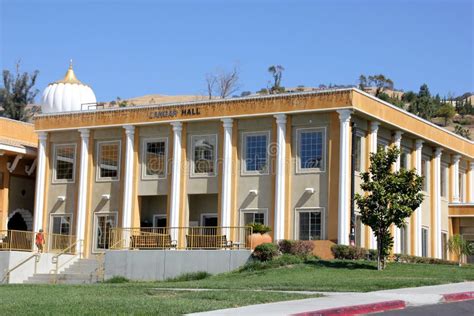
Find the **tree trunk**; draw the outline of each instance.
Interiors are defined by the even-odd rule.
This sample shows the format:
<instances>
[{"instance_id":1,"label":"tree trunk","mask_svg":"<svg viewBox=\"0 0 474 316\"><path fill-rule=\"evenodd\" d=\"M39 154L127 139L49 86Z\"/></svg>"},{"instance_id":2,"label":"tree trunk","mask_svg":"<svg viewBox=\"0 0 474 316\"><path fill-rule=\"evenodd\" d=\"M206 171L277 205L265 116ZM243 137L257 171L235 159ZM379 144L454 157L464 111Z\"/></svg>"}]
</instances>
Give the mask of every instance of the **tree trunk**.
<instances>
[{"instance_id":1,"label":"tree trunk","mask_svg":"<svg viewBox=\"0 0 474 316\"><path fill-rule=\"evenodd\" d=\"M379 271L383 269L382 264L382 253L381 242L381 238L380 234L377 234L376 239L377 237L377 268Z\"/></svg>"}]
</instances>

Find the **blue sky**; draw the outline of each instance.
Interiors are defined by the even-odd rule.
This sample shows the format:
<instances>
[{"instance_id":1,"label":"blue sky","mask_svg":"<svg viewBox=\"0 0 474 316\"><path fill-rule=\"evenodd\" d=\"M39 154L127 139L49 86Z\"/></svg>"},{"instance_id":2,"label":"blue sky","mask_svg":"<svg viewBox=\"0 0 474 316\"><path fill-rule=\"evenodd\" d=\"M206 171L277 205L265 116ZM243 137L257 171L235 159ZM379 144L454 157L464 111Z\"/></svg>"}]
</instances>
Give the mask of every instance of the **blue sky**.
<instances>
[{"instance_id":1,"label":"blue sky","mask_svg":"<svg viewBox=\"0 0 474 316\"><path fill-rule=\"evenodd\" d=\"M80 80L91 85L100 101L109 101L118 96L125 98L154 93L161 94L205 94L205 74L219 68L230 69L237 62L241 72L241 91L255 91L266 86L270 78L267 69L270 64L284 65L283 86L330 84L355 84L360 74L382 73L393 79L397 88L417 91L421 83L427 83L432 91L444 95L448 93L460 94L474 89L474 49L473 0L354 1L228 1L207 0L195 1L24 1L0 0L1 4L1 68L13 69L16 60L21 59L24 71L40 70L37 88L41 90L50 82L62 78L72 57L76 74Z\"/></svg>"}]
</instances>

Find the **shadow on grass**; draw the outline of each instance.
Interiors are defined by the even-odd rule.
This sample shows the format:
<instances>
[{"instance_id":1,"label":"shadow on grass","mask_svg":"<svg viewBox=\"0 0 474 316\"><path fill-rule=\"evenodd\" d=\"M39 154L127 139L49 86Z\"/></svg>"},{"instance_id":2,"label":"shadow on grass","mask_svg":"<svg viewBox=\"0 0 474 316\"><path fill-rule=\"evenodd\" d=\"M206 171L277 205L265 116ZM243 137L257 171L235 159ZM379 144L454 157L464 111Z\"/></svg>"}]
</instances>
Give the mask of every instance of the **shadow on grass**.
<instances>
[{"instance_id":1,"label":"shadow on grass","mask_svg":"<svg viewBox=\"0 0 474 316\"><path fill-rule=\"evenodd\" d=\"M378 270L375 266L365 262L351 261L331 261L317 260L319 261L309 262L307 264L319 267L323 267L339 269L347 269L354 270L359 269L374 270Z\"/></svg>"}]
</instances>

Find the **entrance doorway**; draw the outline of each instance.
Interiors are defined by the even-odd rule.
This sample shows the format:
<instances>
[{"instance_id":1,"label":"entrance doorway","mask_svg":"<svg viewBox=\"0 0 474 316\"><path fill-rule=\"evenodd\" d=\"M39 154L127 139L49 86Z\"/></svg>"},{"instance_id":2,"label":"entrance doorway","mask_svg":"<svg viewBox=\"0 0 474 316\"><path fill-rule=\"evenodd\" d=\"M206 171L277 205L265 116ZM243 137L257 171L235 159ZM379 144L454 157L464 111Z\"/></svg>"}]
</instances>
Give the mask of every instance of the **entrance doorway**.
<instances>
[{"instance_id":1,"label":"entrance doorway","mask_svg":"<svg viewBox=\"0 0 474 316\"><path fill-rule=\"evenodd\" d=\"M109 242L111 229L117 227L117 213L104 213L102 214L95 214L95 218L94 241L94 249L93 247L94 252L100 252L104 250L109 248Z\"/></svg>"}]
</instances>

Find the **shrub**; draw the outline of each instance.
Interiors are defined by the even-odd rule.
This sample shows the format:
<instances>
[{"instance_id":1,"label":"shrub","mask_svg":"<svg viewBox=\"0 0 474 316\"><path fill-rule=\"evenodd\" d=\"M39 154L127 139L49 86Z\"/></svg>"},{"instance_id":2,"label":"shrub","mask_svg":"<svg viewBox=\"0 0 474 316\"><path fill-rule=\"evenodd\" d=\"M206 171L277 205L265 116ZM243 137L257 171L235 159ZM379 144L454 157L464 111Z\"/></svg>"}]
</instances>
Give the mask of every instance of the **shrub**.
<instances>
[{"instance_id":1,"label":"shrub","mask_svg":"<svg viewBox=\"0 0 474 316\"><path fill-rule=\"evenodd\" d=\"M295 243L296 242L292 240L288 240L284 239L285 240L280 240L278 243L279 249L282 254L292 254L292 249Z\"/></svg>"},{"instance_id":2,"label":"shrub","mask_svg":"<svg viewBox=\"0 0 474 316\"><path fill-rule=\"evenodd\" d=\"M395 262L408 263L413 263L434 264L453 265L457 264L456 262L440 259L424 257L414 256L402 254L394 254L394 258Z\"/></svg>"},{"instance_id":3,"label":"shrub","mask_svg":"<svg viewBox=\"0 0 474 316\"><path fill-rule=\"evenodd\" d=\"M362 259L366 259L369 253L366 249L354 246L340 245L332 245L331 250L336 260L337 259L346 259L353 260Z\"/></svg>"},{"instance_id":4,"label":"shrub","mask_svg":"<svg viewBox=\"0 0 474 316\"><path fill-rule=\"evenodd\" d=\"M258 245L255 249L252 256L260 261L267 261L271 260L275 257L278 256L279 253L277 245L276 245L272 243L263 243L265 244Z\"/></svg>"},{"instance_id":5,"label":"shrub","mask_svg":"<svg viewBox=\"0 0 474 316\"><path fill-rule=\"evenodd\" d=\"M103 282L106 283L125 283L129 282L129 279L126 278L121 276L113 276L113 277Z\"/></svg>"},{"instance_id":6,"label":"shrub","mask_svg":"<svg viewBox=\"0 0 474 316\"><path fill-rule=\"evenodd\" d=\"M268 226L258 223L253 223L247 226L253 227L252 228L252 232L254 233L258 233L263 234L267 233L271 231L271 228Z\"/></svg>"},{"instance_id":7,"label":"shrub","mask_svg":"<svg viewBox=\"0 0 474 316\"><path fill-rule=\"evenodd\" d=\"M254 260L249 262L243 266L239 270L240 272L247 271L256 271L287 266L291 265L304 263L304 260L302 258L292 255L284 254L278 257L277 257L272 260L268 261L263 261L265 262Z\"/></svg>"},{"instance_id":8,"label":"shrub","mask_svg":"<svg viewBox=\"0 0 474 316\"><path fill-rule=\"evenodd\" d=\"M209 272L200 271L199 272L185 273L174 278L171 278L166 281L175 282L185 281L202 280L212 275L208 273Z\"/></svg>"},{"instance_id":9,"label":"shrub","mask_svg":"<svg viewBox=\"0 0 474 316\"><path fill-rule=\"evenodd\" d=\"M278 242L280 252L284 254L289 254L301 257L307 257L311 255L314 248L314 243L311 241L297 240L299 241L287 240L282 240Z\"/></svg>"}]
</instances>

